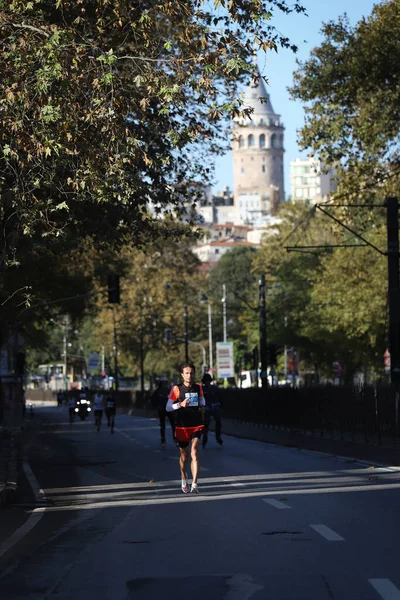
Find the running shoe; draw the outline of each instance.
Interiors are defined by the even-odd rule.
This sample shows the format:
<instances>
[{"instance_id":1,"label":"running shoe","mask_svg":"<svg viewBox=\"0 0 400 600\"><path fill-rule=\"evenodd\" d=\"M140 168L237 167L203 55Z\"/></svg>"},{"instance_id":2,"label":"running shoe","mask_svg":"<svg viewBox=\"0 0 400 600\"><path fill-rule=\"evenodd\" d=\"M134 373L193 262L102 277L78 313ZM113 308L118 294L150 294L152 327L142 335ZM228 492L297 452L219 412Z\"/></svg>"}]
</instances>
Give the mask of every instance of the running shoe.
<instances>
[{"instance_id":1,"label":"running shoe","mask_svg":"<svg viewBox=\"0 0 400 600\"><path fill-rule=\"evenodd\" d=\"M186 494L187 493L189 492L189 486L187 480L181 480L181 484L182 492Z\"/></svg>"},{"instance_id":2,"label":"running shoe","mask_svg":"<svg viewBox=\"0 0 400 600\"><path fill-rule=\"evenodd\" d=\"M197 484L192 483L190 491L192 493L199 494L199 492Z\"/></svg>"}]
</instances>

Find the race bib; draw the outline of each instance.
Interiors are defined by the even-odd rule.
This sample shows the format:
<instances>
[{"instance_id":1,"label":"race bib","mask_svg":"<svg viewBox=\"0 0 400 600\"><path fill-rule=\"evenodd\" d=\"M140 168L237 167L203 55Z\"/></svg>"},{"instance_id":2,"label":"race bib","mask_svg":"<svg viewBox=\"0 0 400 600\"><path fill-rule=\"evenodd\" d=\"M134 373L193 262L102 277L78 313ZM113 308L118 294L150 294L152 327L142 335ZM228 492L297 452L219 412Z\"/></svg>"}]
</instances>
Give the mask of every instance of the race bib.
<instances>
[{"instance_id":1,"label":"race bib","mask_svg":"<svg viewBox=\"0 0 400 600\"><path fill-rule=\"evenodd\" d=\"M198 393L196 392L192 392L190 393L185 393L185 399L188 399L189 401L189 402L188 406L197 407L198 407L199 403L198 402Z\"/></svg>"}]
</instances>

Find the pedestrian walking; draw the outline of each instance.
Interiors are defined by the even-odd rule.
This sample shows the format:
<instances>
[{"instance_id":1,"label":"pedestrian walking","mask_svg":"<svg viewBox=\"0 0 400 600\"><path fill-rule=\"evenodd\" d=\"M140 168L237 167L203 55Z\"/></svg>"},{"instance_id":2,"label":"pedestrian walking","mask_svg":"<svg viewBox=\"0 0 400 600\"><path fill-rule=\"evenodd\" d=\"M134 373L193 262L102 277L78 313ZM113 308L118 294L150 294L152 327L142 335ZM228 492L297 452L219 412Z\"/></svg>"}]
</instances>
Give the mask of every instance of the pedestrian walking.
<instances>
[{"instance_id":1,"label":"pedestrian walking","mask_svg":"<svg viewBox=\"0 0 400 600\"><path fill-rule=\"evenodd\" d=\"M199 465L198 448L201 436L204 429L204 421L203 423L205 402L201 384L194 383L195 373L195 368L193 364L189 362L184 362L181 367L182 384L173 386L170 392L166 408L167 412L174 411L175 421L175 436L178 442L180 451L179 464L181 476L181 488L184 493L189 493L189 488L188 479L186 471L186 465L189 455L189 445L191 445L191 466L192 482L190 490L191 493L198 493L198 482Z\"/></svg>"},{"instance_id":2,"label":"pedestrian walking","mask_svg":"<svg viewBox=\"0 0 400 600\"><path fill-rule=\"evenodd\" d=\"M203 375L202 381L204 397L206 402L204 420L204 433L202 439L202 445L204 449L207 445L209 428L212 418L215 422L215 434L217 443L222 446L223 445L223 441L221 437L222 426L221 407L221 402L216 387L211 384L212 380L212 376L207 373Z\"/></svg>"},{"instance_id":3,"label":"pedestrian walking","mask_svg":"<svg viewBox=\"0 0 400 600\"><path fill-rule=\"evenodd\" d=\"M151 401L154 408L158 411L158 415L160 426L160 439L161 447L165 450L166 442L166 437L165 433L166 429L166 418L167 416L170 423L172 434L173 442L176 443L175 434L175 423L174 414L171 412L167 412L166 405L168 401L169 389L167 378L160 378L160 379L156 388L152 395Z\"/></svg>"}]
</instances>

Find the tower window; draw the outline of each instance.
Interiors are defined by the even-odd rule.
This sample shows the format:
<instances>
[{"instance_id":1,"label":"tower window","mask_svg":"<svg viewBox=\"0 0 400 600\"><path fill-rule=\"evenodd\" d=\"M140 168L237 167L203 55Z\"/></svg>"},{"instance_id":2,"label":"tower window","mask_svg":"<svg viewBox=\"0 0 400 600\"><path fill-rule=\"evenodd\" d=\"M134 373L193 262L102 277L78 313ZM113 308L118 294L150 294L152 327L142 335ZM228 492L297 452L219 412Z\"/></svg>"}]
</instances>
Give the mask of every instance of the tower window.
<instances>
[{"instance_id":1,"label":"tower window","mask_svg":"<svg viewBox=\"0 0 400 600\"><path fill-rule=\"evenodd\" d=\"M245 141L243 137L244 136L239 136L239 147L242 148L245 146Z\"/></svg>"},{"instance_id":2,"label":"tower window","mask_svg":"<svg viewBox=\"0 0 400 600\"><path fill-rule=\"evenodd\" d=\"M245 168L243 167L242 166L241 171L242 174L245 173Z\"/></svg>"},{"instance_id":3,"label":"tower window","mask_svg":"<svg viewBox=\"0 0 400 600\"><path fill-rule=\"evenodd\" d=\"M255 141L254 142L254 137L251 133L248 137L248 146L250 147L254 147Z\"/></svg>"},{"instance_id":4,"label":"tower window","mask_svg":"<svg viewBox=\"0 0 400 600\"><path fill-rule=\"evenodd\" d=\"M265 124L264 119L261 118L260 121L261 122L258 124L263 125Z\"/></svg>"},{"instance_id":5,"label":"tower window","mask_svg":"<svg viewBox=\"0 0 400 600\"><path fill-rule=\"evenodd\" d=\"M265 170L265 165L262 165L262 172L265 173L266 169Z\"/></svg>"},{"instance_id":6,"label":"tower window","mask_svg":"<svg viewBox=\"0 0 400 600\"><path fill-rule=\"evenodd\" d=\"M263 134L261 134L259 140L259 142L260 148L264 148L265 146L265 135Z\"/></svg>"},{"instance_id":7,"label":"tower window","mask_svg":"<svg viewBox=\"0 0 400 600\"><path fill-rule=\"evenodd\" d=\"M271 139L271 148L273 148L277 147L277 138L275 134L272 134Z\"/></svg>"}]
</instances>

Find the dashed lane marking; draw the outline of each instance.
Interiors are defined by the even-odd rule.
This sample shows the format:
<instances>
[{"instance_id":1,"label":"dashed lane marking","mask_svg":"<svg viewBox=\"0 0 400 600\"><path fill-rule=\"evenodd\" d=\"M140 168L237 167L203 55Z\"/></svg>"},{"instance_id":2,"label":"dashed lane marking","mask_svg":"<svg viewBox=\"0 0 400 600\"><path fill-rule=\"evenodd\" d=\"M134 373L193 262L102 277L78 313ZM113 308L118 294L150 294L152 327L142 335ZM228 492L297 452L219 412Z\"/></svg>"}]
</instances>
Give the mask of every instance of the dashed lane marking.
<instances>
[{"instance_id":1,"label":"dashed lane marking","mask_svg":"<svg viewBox=\"0 0 400 600\"><path fill-rule=\"evenodd\" d=\"M370 583L383 600L400 600L400 590L388 579L369 579Z\"/></svg>"},{"instance_id":2,"label":"dashed lane marking","mask_svg":"<svg viewBox=\"0 0 400 600\"><path fill-rule=\"evenodd\" d=\"M342 537L338 534L328 527L322 524L317 524L315 525L310 525L312 529L313 529L328 541L344 541L344 538Z\"/></svg>"},{"instance_id":3,"label":"dashed lane marking","mask_svg":"<svg viewBox=\"0 0 400 600\"><path fill-rule=\"evenodd\" d=\"M289 504L281 502L277 500L271 499L263 499L264 502L278 509L290 509L292 508Z\"/></svg>"}]
</instances>

